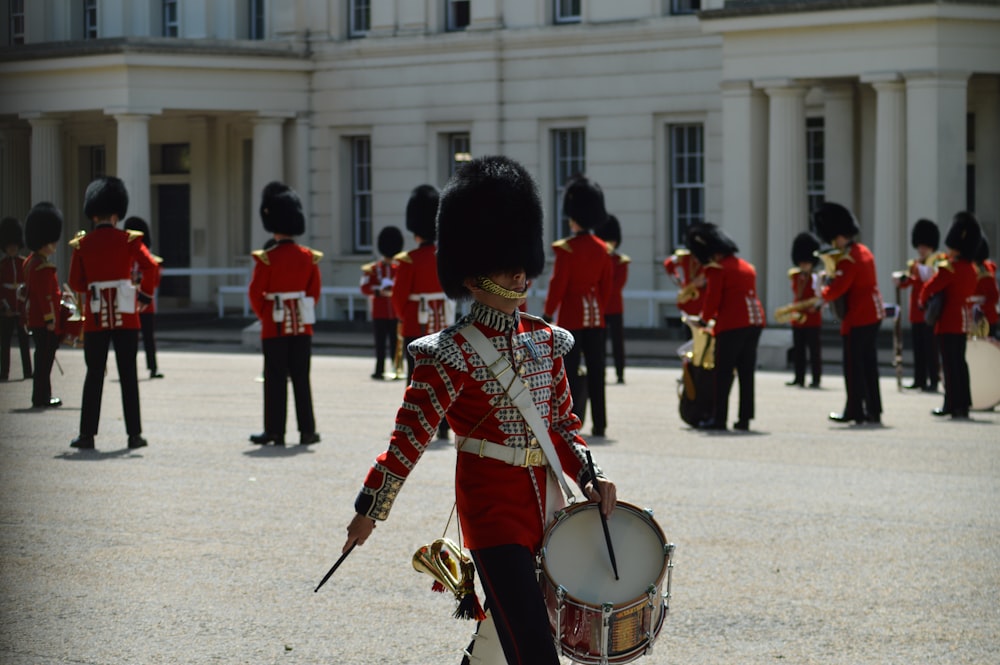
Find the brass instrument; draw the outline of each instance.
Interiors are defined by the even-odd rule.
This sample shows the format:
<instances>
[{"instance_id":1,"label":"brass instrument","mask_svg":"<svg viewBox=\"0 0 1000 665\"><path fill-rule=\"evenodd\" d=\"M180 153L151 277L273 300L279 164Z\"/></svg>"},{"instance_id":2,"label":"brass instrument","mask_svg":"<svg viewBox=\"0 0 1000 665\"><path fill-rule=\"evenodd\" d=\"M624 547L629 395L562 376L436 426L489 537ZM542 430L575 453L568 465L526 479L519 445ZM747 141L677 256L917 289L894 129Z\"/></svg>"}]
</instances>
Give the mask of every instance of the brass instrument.
<instances>
[{"instance_id":1,"label":"brass instrument","mask_svg":"<svg viewBox=\"0 0 1000 665\"><path fill-rule=\"evenodd\" d=\"M677 304L683 304L692 300L696 300L700 294L698 287L694 282L691 282L681 288L677 295Z\"/></svg>"},{"instance_id":2,"label":"brass instrument","mask_svg":"<svg viewBox=\"0 0 1000 665\"><path fill-rule=\"evenodd\" d=\"M851 260L848 250L833 247L813 253L823 262L826 277L825 280L828 285L834 278L837 271L837 264L842 260ZM843 321L846 315L847 299L843 296L831 302L831 309L838 320Z\"/></svg>"},{"instance_id":3,"label":"brass instrument","mask_svg":"<svg viewBox=\"0 0 1000 665\"><path fill-rule=\"evenodd\" d=\"M787 323L800 323L805 321L807 314L807 310L814 309L823 302L821 297L817 296L806 300L791 303L776 309L774 315L775 321L782 324Z\"/></svg>"},{"instance_id":4,"label":"brass instrument","mask_svg":"<svg viewBox=\"0 0 1000 665\"><path fill-rule=\"evenodd\" d=\"M420 547L412 557L412 564L415 571L429 574L435 581L431 589L437 592L450 591L459 603L453 617L483 620L485 614L476 596L474 582L475 568L471 559L454 542L447 538L439 538L430 544Z\"/></svg>"},{"instance_id":5,"label":"brass instrument","mask_svg":"<svg viewBox=\"0 0 1000 665\"><path fill-rule=\"evenodd\" d=\"M711 333L711 324L703 325L697 317L684 315L681 320L690 327L692 335L692 347L685 355L689 358L694 366L713 371L715 367L715 337Z\"/></svg>"}]
</instances>

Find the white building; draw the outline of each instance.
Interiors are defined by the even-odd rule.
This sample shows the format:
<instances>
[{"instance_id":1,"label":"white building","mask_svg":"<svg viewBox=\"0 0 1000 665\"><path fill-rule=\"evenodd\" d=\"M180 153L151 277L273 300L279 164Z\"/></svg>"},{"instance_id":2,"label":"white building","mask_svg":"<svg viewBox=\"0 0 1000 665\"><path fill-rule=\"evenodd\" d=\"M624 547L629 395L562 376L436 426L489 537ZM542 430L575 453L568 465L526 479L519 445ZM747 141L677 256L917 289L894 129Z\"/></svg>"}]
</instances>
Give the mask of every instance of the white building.
<instances>
[{"instance_id":1,"label":"white building","mask_svg":"<svg viewBox=\"0 0 1000 665\"><path fill-rule=\"evenodd\" d=\"M249 253L266 239L256 212L263 183L284 179L302 194L309 220L305 243L325 252L323 284L354 288L381 226L402 224L408 192L421 182L443 185L455 163L471 154L505 153L522 162L536 175L546 206L547 238L559 238L558 187L572 172L585 171L600 183L624 230L623 250L632 257L629 290L672 290L661 261L681 243L686 223L703 218L721 223L756 267L768 311L792 298L785 277L793 234L807 228L810 205L824 198L847 204L859 217L863 239L875 252L884 295L892 301L890 274L909 257L909 230L917 218L930 217L946 230L955 211L972 208L983 223L996 255L1000 214L1000 6L996 0L614 0L407 0L0 0L0 141L0 214L23 218L33 202L50 199L67 213L67 238L81 227L83 188L98 173L123 177L132 193L131 213L148 218L154 231L154 249L171 267L247 269ZM167 307L213 306L219 284L241 285L243 276L203 275L165 285L161 297ZM630 326L662 322L662 306L651 316L642 300L627 303Z\"/></svg>"}]
</instances>

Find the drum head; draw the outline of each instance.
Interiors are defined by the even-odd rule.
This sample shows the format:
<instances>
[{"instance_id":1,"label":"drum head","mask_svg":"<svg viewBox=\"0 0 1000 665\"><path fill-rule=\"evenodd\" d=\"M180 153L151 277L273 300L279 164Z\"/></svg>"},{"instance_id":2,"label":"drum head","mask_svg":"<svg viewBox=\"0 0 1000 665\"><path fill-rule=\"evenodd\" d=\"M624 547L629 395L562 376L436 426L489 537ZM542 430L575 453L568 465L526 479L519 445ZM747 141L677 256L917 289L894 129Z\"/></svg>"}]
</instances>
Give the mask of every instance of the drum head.
<instances>
[{"instance_id":1,"label":"drum head","mask_svg":"<svg viewBox=\"0 0 1000 665\"><path fill-rule=\"evenodd\" d=\"M966 361L969 369L971 401L971 408L975 410L988 410L1000 404L1000 345L991 340L983 338L968 339L966 351Z\"/></svg>"},{"instance_id":2,"label":"drum head","mask_svg":"<svg viewBox=\"0 0 1000 665\"><path fill-rule=\"evenodd\" d=\"M645 594L651 585L659 586L667 568L666 541L661 530L647 513L632 505L619 502L608 523L620 579L615 579L596 503L578 504L570 508L563 517L550 527L543 552L543 566L546 574L554 585L564 587L569 594L578 600L591 605L625 603Z\"/></svg>"}]
</instances>

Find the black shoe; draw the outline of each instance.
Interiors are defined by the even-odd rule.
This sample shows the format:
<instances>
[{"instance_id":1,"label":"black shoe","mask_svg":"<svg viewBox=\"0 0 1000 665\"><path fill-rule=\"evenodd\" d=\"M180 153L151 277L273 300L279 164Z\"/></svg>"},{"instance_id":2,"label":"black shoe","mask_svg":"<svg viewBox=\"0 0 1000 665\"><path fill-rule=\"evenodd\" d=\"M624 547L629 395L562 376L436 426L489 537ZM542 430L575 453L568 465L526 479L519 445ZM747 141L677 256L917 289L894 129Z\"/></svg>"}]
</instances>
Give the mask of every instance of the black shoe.
<instances>
[{"instance_id":1,"label":"black shoe","mask_svg":"<svg viewBox=\"0 0 1000 665\"><path fill-rule=\"evenodd\" d=\"M815 381L811 383L807 386L811 389L818 389L821 387L819 381Z\"/></svg>"},{"instance_id":2,"label":"black shoe","mask_svg":"<svg viewBox=\"0 0 1000 665\"><path fill-rule=\"evenodd\" d=\"M932 385L920 388L923 392L932 393L936 393L938 392L938 388L937 384L932 384Z\"/></svg>"},{"instance_id":3,"label":"black shoe","mask_svg":"<svg viewBox=\"0 0 1000 665\"><path fill-rule=\"evenodd\" d=\"M312 432L314 433L304 433L300 434L300 438L299 445L308 445L318 443L322 440L321 439L319 433Z\"/></svg>"},{"instance_id":4,"label":"black shoe","mask_svg":"<svg viewBox=\"0 0 1000 665\"><path fill-rule=\"evenodd\" d=\"M704 430L727 430L725 423L717 422L714 418L698 422L697 429Z\"/></svg>"},{"instance_id":5,"label":"black shoe","mask_svg":"<svg viewBox=\"0 0 1000 665\"><path fill-rule=\"evenodd\" d=\"M95 441L92 435L81 435L72 440L70 446L79 449L95 449Z\"/></svg>"},{"instance_id":6,"label":"black shoe","mask_svg":"<svg viewBox=\"0 0 1000 665\"><path fill-rule=\"evenodd\" d=\"M129 449L135 449L147 446L148 442L140 435L136 434L137 435L129 435L127 445Z\"/></svg>"},{"instance_id":7,"label":"black shoe","mask_svg":"<svg viewBox=\"0 0 1000 665\"><path fill-rule=\"evenodd\" d=\"M872 417L868 417L866 422L870 425L875 426L881 427L882 424L880 416L876 416Z\"/></svg>"},{"instance_id":8,"label":"black shoe","mask_svg":"<svg viewBox=\"0 0 1000 665\"><path fill-rule=\"evenodd\" d=\"M744 421L740 420L733 424L733 429L741 431L749 431L749 421Z\"/></svg>"},{"instance_id":9,"label":"black shoe","mask_svg":"<svg viewBox=\"0 0 1000 665\"><path fill-rule=\"evenodd\" d=\"M450 430L447 424L443 424L438 427L437 434L437 438L440 440L449 440L449 432Z\"/></svg>"},{"instance_id":10,"label":"black shoe","mask_svg":"<svg viewBox=\"0 0 1000 665\"><path fill-rule=\"evenodd\" d=\"M249 440L253 443L259 445L265 445L271 443L280 446L284 446L284 437L267 433L256 434L250 435Z\"/></svg>"},{"instance_id":11,"label":"black shoe","mask_svg":"<svg viewBox=\"0 0 1000 665\"><path fill-rule=\"evenodd\" d=\"M952 411L949 409L940 408L936 408L931 411L932 415L940 417L952 415Z\"/></svg>"},{"instance_id":12,"label":"black shoe","mask_svg":"<svg viewBox=\"0 0 1000 665\"><path fill-rule=\"evenodd\" d=\"M804 387L804 381L794 380L785 383L786 386L793 386Z\"/></svg>"},{"instance_id":13,"label":"black shoe","mask_svg":"<svg viewBox=\"0 0 1000 665\"><path fill-rule=\"evenodd\" d=\"M907 390L926 390L926 386L915 382L903 387Z\"/></svg>"},{"instance_id":14,"label":"black shoe","mask_svg":"<svg viewBox=\"0 0 1000 665\"><path fill-rule=\"evenodd\" d=\"M855 418L846 414L842 413L831 412L828 416L829 420L839 423L849 423L856 420L860 423L860 422L864 422L864 418Z\"/></svg>"},{"instance_id":15,"label":"black shoe","mask_svg":"<svg viewBox=\"0 0 1000 665\"><path fill-rule=\"evenodd\" d=\"M384 375L381 373L374 373L370 376L373 380L377 380L384 381L385 379Z\"/></svg>"},{"instance_id":16,"label":"black shoe","mask_svg":"<svg viewBox=\"0 0 1000 665\"><path fill-rule=\"evenodd\" d=\"M155 370L150 370L150 379L164 378L163 374L154 369Z\"/></svg>"},{"instance_id":17,"label":"black shoe","mask_svg":"<svg viewBox=\"0 0 1000 665\"><path fill-rule=\"evenodd\" d=\"M617 384L624 384L625 382L623 376L619 376L617 379Z\"/></svg>"},{"instance_id":18,"label":"black shoe","mask_svg":"<svg viewBox=\"0 0 1000 665\"><path fill-rule=\"evenodd\" d=\"M57 397L52 397L45 406L52 407L61 407L62 403L61 399Z\"/></svg>"},{"instance_id":19,"label":"black shoe","mask_svg":"<svg viewBox=\"0 0 1000 665\"><path fill-rule=\"evenodd\" d=\"M605 438L605 429L594 428L591 433L591 437L600 438Z\"/></svg>"}]
</instances>

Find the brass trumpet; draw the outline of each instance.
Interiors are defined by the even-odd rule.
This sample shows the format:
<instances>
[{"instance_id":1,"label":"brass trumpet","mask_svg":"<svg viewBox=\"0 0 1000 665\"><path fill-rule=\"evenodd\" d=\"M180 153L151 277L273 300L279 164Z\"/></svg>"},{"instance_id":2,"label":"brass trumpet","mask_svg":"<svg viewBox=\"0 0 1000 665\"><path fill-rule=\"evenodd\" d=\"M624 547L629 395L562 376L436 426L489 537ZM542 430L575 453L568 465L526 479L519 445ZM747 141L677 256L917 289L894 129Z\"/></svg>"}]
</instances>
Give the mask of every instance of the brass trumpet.
<instances>
[{"instance_id":1,"label":"brass trumpet","mask_svg":"<svg viewBox=\"0 0 1000 665\"><path fill-rule=\"evenodd\" d=\"M698 287L694 282L692 282L681 288L677 295L677 304L683 304L692 300L696 300L700 294Z\"/></svg>"},{"instance_id":2,"label":"brass trumpet","mask_svg":"<svg viewBox=\"0 0 1000 665\"><path fill-rule=\"evenodd\" d=\"M454 613L453 617L482 620L486 616L476 596L474 581L475 569L473 562L454 542L446 538L439 538L430 544L420 547L411 558L414 570L431 575L435 581L431 589L438 592L450 591L458 602L458 606Z\"/></svg>"},{"instance_id":3,"label":"brass trumpet","mask_svg":"<svg viewBox=\"0 0 1000 665\"><path fill-rule=\"evenodd\" d=\"M782 324L787 323L800 323L805 321L807 315L806 311L813 308L822 303L822 298L817 296L809 299L788 304L776 309L774 315L775 321Z\"/></svg>"},{"instance_id":4,"label":"brass trumpet","mask_svg":"<svg viewBox=\"0 0 1000 665\"><path fill-rule=\"evenodd\" d=\"M814 255L821 259L824 265L824 269L826 276L825 280L828 284L835 278L837 270L837 265L840 261L845 260L853 261L849 253L846 249L832 247L827 249L814 252ZM846 297L843 296L831 302L831 309L838 320L843 321L847 312L847 308Z\"/></svg>"}]
</instances>

